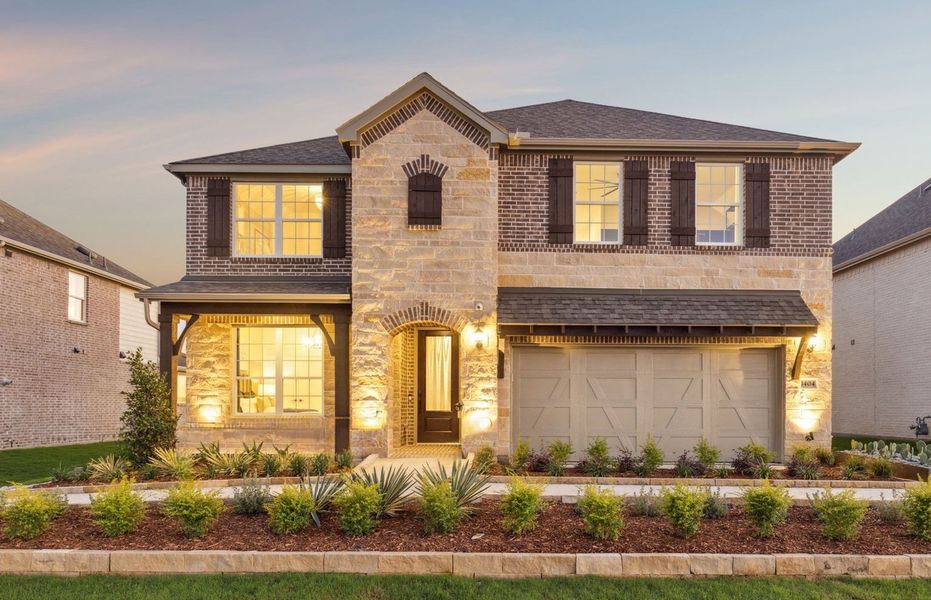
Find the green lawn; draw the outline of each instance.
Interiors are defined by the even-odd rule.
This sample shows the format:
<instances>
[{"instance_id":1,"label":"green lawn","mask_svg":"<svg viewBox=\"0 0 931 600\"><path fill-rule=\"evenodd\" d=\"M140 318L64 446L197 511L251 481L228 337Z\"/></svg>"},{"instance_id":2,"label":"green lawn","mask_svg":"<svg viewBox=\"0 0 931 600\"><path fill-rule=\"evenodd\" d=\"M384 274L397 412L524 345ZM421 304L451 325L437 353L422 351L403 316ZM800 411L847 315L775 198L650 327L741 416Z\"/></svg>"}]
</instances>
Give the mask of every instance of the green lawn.
<instances>
[{"instance_id":1,"label":"green lawn","mask_svg":"<svg viewBox=\"0 0 931 600\"><path fill-rule=\"evenodd\" d=\"M102 442L98 443L22 449L0 450L0 486L13 482L27 484L49 480L51 471L59 466L70 467L83 465L92 459L108 454L117 452L119 447L116 442Z\"/></svg>"},{"instance_id":2,"label":"green lawn","mask_svg":"<svg viewBox=\"0 0 931 600\"><path fill-rule=\"evenodd\" d=\"M541 598L549 599L570 598L574 600L624 598L662 598L666 599L711 598L764 600L769 599L931 599L931 585L921 580L867 580L833 579L828 580L723 578L690 580L680 579L627 579L616 580L586 577L525 580L494 580L439 576L369 576L313 574L275 574L271 575L234 575L127 577L108 576L62 577L0 576L0 599L146 598L151 600L216 599L366 599L370 600L483 598L497 600Z\"/></svg>"}]
</instances>

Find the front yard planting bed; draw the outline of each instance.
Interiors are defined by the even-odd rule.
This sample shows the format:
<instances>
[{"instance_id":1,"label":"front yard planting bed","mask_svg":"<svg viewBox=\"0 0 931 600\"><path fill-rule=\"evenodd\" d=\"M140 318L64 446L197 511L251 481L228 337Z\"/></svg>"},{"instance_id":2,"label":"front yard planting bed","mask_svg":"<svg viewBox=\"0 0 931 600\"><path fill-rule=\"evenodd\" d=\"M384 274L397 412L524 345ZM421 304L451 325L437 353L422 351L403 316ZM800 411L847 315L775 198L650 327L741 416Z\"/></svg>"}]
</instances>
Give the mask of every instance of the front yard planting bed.
<instances>
[{"instance_id":1,"label":"front yard planting bed","mask_svg":"<svg viewBox=\"0 0 931 600\"><path fill-rule=\"evenodd\" d=\"M882 522L874 509L870 509L856 538L848 541L829 541L821 534L821 525L810 508L798 506L790 508L788 521L777 529L777 537L768 540L755 537L738 504L724 518L703 520L698 535L687 539L676 537L665 518L625 515L625 525L617 541L595 539L585 533L581 519L572 505L548 502L535 530L520 536L509 535L505 530L498 501L486 500L478 504L475 516L464 521L455 533L426 535L423 523L413 507L396 518L381 519L372 535L354 538L341 533L332 514L325 514L320 528L312 527L298 534L276 535L269 529L267 517L238 515L228 509L203 538L186 539L175 522L160 514L157 505L151 505L139 529L124 536L109 539L94 525L86 507L72 507L38 538L30 541L14 540L0 533L0 548L31 549L142 550L241 550L327 552L331 551L565 553L747 553L762 554L785 553L866 554L931 554L931 543L919 540L909 534L906 524Z\"/></svg>"}]
</instances>

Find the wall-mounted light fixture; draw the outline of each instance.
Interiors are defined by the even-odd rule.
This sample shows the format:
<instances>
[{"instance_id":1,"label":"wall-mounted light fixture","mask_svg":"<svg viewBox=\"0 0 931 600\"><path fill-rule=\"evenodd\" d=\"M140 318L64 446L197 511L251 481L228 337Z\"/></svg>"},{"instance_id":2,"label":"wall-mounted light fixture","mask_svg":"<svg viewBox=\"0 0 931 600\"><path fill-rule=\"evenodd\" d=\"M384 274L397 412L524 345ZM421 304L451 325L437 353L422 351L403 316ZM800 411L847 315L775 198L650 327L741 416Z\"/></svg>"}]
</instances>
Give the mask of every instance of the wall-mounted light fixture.
<instances>
[{"instance_id":1,"label":"wall-mounted light fixture","mask_svg":"<svg viewBox=\"0 0 931 600\"><path fill-rule=\"evenodd\" d=\"M481 325L477 325L475 329L472 334L472 339L473 343L477 349L481 350L487 345L488 341L488 334Z\"/></svg>"},{"instance_id":2,"label":"wall-mounted light fixture","mask_svg":"<svg viewBox=\"0 0 931 600\"><path fill-rule=\"evenodd\" d=\"M0 387L5 387L11 385L13 382L12 378L6 377L0 377Z\"/></svg>"},{"instance_id":3,"label":"wall-mounted light fixture","mask_svg":"<svg viewBox=\"0 0 931 600\"><path fill-rule=\"evenodd\" d=\"M370 430L377 430L382 428L385 422L386 413L385 408L385 403L381 400L374 396L368 396L361 401L357 402L354 408L355 418L355 427L359 429Z\"/></svg>"},{"instance_id":4,"label":"wall-mounted light fixture","mask_svg":"<svg viewBox=\"0 0 931 600\"><path fill-rule=\"evenodd\" d=\"M823 346L823 339L819 331L813 335L808 338L807 347L807 352L813 352L821 350Z\"/></svg>"}]
</instances>

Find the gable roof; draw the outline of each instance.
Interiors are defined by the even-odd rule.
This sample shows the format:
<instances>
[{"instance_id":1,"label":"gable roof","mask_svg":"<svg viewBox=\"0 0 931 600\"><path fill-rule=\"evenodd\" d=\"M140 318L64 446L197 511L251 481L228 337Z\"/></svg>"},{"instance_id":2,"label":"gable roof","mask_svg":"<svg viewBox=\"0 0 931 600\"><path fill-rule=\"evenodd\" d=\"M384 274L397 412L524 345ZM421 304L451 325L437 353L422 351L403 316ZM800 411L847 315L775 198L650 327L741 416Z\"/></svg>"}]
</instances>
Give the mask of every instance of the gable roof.
<instances>
[{"instance_id":1,"label":"gable roof","mask_svg":"<svg viewBox=\"0 0 931 600\"><path fill-rule=\"evenodd\" d=\"M139 289L151 286L148 281L104 257L94 254L92 258L77 249L81 244L0 199L0 239L12 247L17 247L26 252L42 255L72 267L93 273Z\"/></svg>"},{"instance_id":2,"label":"gable roof","mask_svg":"<svg viewBox=\"0 0 931 600\"><path fill-rule=\"evenodd\" d=\"M835 243L833 261L835 272L880 255L917 240L931 235L931 178L929 178Z\"/></svg>"},{"instance_id":3,"label":"gable roof","mask_svg":"<svg viewBox=\"0 0 931 600\"><path fill-rule=\"evenodd\" d=\"M260 165L351 165L351 161L335 135L325 137L231 152L176 161L171 165L214 164L243 165L253 164Z\"/></svg>"}]
</instances>

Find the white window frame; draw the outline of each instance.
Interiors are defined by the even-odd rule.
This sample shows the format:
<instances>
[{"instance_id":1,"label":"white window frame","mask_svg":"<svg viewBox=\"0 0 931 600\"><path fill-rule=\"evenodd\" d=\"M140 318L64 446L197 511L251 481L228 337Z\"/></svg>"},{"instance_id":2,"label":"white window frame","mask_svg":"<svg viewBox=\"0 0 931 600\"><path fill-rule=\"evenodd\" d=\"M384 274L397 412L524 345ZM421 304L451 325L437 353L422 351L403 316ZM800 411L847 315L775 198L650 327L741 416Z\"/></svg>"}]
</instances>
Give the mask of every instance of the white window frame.
<instances>
[{"instance_id":1,"label":"white window frame","mask_svg":"<svg viewBox=\"0 0 931 600\"><path fill-rule=\"evenodd\" d=\"M276 329L295 328L299 327L304 328L317 329L320 333L322 343L326 344L324 331L315 325L309 324L281 325L262 325L241 323L233 325L231 339L232 367L232 392L231 397L232 409L231 414L237 418L319 418L325 416L326 406L326 362L327 358L325 349L321 346L322 359L320 380L322 392L321 401L321 407L319 412L311 412L287 413L283 411L284 385L282 344L276 345L275 354L276 371L275 376L275 388L276 392L274 413L249 413L239 412L238 406L239 383L241 379L253 379L252 377L244 378L239 377L239 356L238 351L239 339L238 330L242 328L269 328Z\"/></svg>"},{"instance_id":2,"label":"white window frame","mask_svg":"<svg viewBox=\"0 0 931 600\"><path fill-rule=\"evenodd\" d=\"M86 274L68 270L67 295L68 301L66 305L66 313L68 321L72 323L87 324L88 304L88 298L89 278ZM71 279L72 275L83 278L83 297L79 298L71 295ZM80 320L72 319L70 313L70 302L72 298L80 299L82 312Z\"/></svg>"},{"instance_id":3,"label":"white window frame","mask_svg":"<svg viewBox=\"0 0 931 600\"><path fill-rule=\"evenodd\" d=\"M572 166L573 226L573 243L580 245L623 245L624 233L624 165L622 161L586 161L573 161ZM576 165L614 165L618 166L619 181L618 186L618 241L578 241L576 236L577 232L577 209L579 200L576 197ZM599 204L583 201L590 206ZM602 206L608 206L608 204L600 204Z\"/></svg>"},{"instance_id":4,"label":"white window frame","mask_svg":"<svg viewBox=\"0 0 931 600\"><path fill-rule=\"evenodd\" d=\"M696 246L715 247L741 247L743 243L745 205L744 164L735 162L696 162L695 197L695 211L696 219L695 242ZM736 205L729 203L699 202L697 190L698 189L697 170L700 166L722 167L720 166L737 167L738 201ZM698 242L697 216L699 207L723 207L730 208L736 206L738 210L737 220L735 224L735 242Z\"/></svg>"},{"instance_id":5,"label":"white window frame","mask_svg":"<svg viewBox=\"0 0 931 600\"><path fill-rule=\"evenodd\" d=\"M284 219L283 214L283 199L282 186L289 185L302 186L320 186L322 195L322 182L279 182L239 180L232 182L232 242L233 256L247 258L323 258L323 208L319 219ZM237 232L237 225L239 221L272 222L272 219L239 219L237 210L238 198L235 187L240 184L245 185L275 185L275 249L274 254L242 254L238 253ZM319 222L321 226L321 254L283 254L283 226L284 222L303 222L312 223Z\"/></svg>"}]
</instances>

